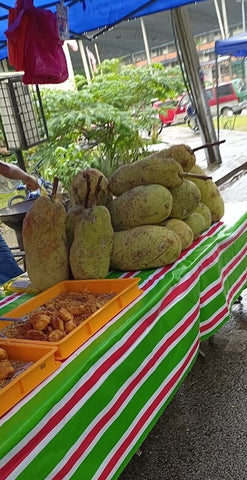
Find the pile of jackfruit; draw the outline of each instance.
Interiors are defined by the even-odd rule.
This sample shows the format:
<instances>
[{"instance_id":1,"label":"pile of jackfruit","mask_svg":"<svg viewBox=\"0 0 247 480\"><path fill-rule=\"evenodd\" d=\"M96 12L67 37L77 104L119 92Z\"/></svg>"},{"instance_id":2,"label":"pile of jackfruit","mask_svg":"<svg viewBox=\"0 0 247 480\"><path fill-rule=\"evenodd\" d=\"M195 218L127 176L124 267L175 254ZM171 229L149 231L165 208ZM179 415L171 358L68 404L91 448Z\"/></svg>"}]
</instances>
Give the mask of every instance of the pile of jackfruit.
<instances>
[{"instance_id":1,"label":"pile of jackfruit","mask_svg":"<svg viewBox=\"0 0 247 480\"><path fill-rule=\"evenodd\" d=\"M65 279L90 279L105 278L112 269L127 271L156 268L176 262L182 251L191 246L193 242L215 222L219 221L224 215L224 203L217 186L196 163L195 155L189 146L181 144L152 154L141 160L119 167L108 179L97 169L89 168L79 173L73 178L71 186L71 206L67 212L62 204L44 196L37 199L25 218L23 225L23 240L26 257L27 272L35 289L41 291Z\"/></svg>"}]
</instances>

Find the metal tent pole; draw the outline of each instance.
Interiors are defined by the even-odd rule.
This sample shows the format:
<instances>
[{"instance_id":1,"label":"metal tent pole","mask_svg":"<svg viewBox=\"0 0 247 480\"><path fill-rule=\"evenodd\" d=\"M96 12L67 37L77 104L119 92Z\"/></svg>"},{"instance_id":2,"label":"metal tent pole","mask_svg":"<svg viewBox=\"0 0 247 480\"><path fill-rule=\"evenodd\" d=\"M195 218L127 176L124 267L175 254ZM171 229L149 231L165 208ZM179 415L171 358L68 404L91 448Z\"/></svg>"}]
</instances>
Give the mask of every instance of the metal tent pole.
<instances>
[{"instance_id":1,"label":"metal tent pole","mask_svg":"<svg viewBox=\"0 0 247 480\"><path fill-rule=\"evenodd\" d=\"M151 63L150 53L149 48L147 36L146 31L145 25L142 16L140 19L142 32L143 38L145 49L147 60L147 64L150 65Z\"/></svg>"},{"instance_id":2,"label":"metal tent pole","mask_svg":"<svg viewBox=\"0 0 247 480\"><path fill-rule=\"evenodd\" d=\"M79 40L78 43L80 52L83 65L85 74L88 84L91 82L91 78L89 69L88 65L85 51L84 46L82 40Z\"/></svg>"},{"instance_id":3,"label":"metal tent pole","mask_svg":"<svg viewBox=\"0 0 247 480\"><path fill-rule=\"evenodd\" d=\"M213 143L217 141L215 130L211 114L206 97L205 90L201 75L202 74L198 56L190 24L186 7L179 7L172 10L173 21L182 59L187 75L190 86L193 99L199 122L201 134L203 138L203 143ZM209 168L216 167L222 163L219 147L218 145L208 148L206 152L207 158L207 163Z\"/></svg>"}]
</instances>

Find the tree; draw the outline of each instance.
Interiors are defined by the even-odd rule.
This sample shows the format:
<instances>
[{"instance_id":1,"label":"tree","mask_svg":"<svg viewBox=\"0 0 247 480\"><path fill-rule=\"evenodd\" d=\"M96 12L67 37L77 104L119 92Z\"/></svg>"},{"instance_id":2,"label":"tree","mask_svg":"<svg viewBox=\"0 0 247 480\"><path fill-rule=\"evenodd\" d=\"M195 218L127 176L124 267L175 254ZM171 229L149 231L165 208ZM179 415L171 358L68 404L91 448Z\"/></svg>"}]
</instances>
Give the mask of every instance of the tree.
<instances>
[{"instance_id":1,"label":"tree","mask_svg":"<svg viewBox=\"0 0 247 480\"><path fill-rule=\"evenodd\" d=\"M49 141L34 148L26 154L29 164L43 157L46 173L51 176L57 175L67 189L74 174L88 166L98 168L108 177L119 165L133 161L147 154L147 146L150 140L144 139L141 134L144 130L150 131L156 115L150 101L155 98L165 99L177 97L184 89L181 72L178 68L166 69L161 64L155 64L140 68L122 65L119 59L104 61L99 67L91 83L87 84L83 76L76 75L77 91L42 90L43 105L49 132Z\"/></svg>"}]
</instances>

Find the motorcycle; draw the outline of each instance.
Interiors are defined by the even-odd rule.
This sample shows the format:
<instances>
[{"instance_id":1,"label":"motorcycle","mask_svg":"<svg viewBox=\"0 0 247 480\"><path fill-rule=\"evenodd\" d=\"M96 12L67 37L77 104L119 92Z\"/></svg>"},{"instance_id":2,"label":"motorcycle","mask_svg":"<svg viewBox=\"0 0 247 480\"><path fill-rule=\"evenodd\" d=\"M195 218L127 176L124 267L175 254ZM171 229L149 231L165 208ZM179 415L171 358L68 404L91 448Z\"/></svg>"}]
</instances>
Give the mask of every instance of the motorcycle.
<instances>
[{"instance_id":1,"label":"motorcycle","mask_svg":"<svg viewBox=\"0 0 247 480\"><path fill-rule=\"evenodd\" d=\"M196 133L199 132L199 128L197 115L194 108L193 104L191 102L187 105L186 110L186 114L184 118L185 123Z\"/></svg>"}]
</instances>

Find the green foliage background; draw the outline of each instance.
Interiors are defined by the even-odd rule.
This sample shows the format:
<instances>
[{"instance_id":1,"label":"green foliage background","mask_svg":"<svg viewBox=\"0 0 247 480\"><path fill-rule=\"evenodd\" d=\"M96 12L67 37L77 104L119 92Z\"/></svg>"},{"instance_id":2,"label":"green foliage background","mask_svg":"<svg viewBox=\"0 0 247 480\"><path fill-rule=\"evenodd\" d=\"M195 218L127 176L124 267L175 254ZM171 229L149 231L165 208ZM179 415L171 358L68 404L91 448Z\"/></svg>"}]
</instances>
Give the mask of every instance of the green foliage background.
<instances>
[{"instance_id":1,"label":"green foliage background","mask_svg":"<svg viewBox=\"0 0 247 480\"><path fill-rule=\"evenodd\" d=\"M51 180L56 176L60 179L65 189L69 189L72 177L78 172L90 166L100 169L107 177L120 165L134 161L147 154L147 146L150 142L156 140L155 135L145 139L140 132L146 131L150 132L157 121L157 115L150 101L155 98L163 99L176 97L184 90L184 86L181 73L179 68L165 69L161 64L154 64L141 68L133 66L124 66L119 59L103 61L89 85L83 76L79 75L75 76L77 91L54 90L40 87L43 106L49 134L49 141L23 152L28 171L32 172L34 167L38 162L42 161L42 168L41 172L44 177Z\"/></svg>"}]
</instances>

